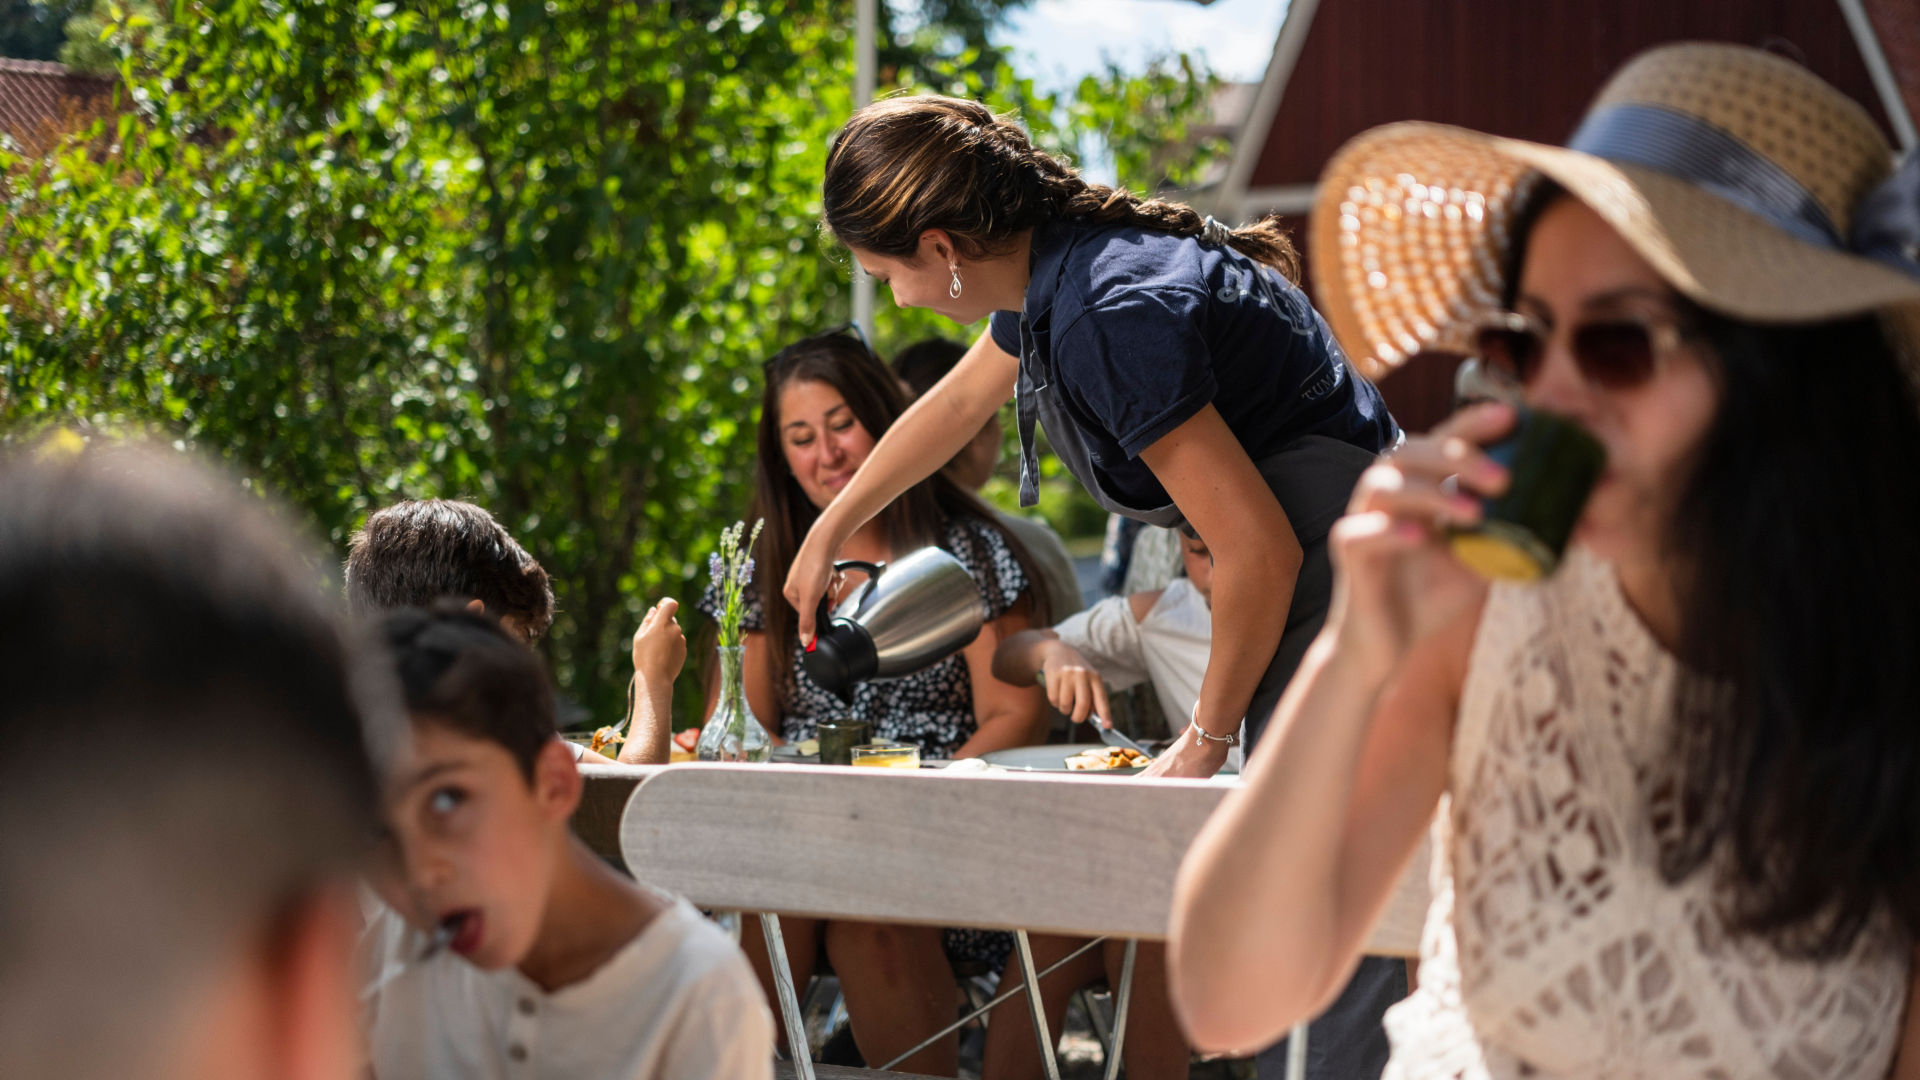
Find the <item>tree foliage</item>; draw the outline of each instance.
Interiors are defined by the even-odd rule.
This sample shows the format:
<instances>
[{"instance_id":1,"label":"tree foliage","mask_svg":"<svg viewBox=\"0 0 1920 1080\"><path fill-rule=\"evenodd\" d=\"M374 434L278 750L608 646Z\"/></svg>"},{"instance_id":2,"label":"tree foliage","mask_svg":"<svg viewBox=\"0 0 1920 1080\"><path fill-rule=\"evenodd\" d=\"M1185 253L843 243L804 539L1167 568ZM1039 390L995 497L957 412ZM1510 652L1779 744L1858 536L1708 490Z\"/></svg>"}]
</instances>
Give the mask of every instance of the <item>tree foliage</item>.
<instances>
[{"instance_id":1,"label":"tree foliage","mask_svg":"<svg viewBox=\"0 0 1920 1080\"><path fill-rule=\"evenodd\" d=\"M55 60L63 41L63 27L72 15L87 8L91 0L0 0L0 57L30 60Z\"/></svg>"},{"instance_id":2,"label":"tree foliage","mask_svg":"<svg viewBox=\"0 0 1920 1080\"><path fill-rule=\"evenodd\" d=\"M697 597L707 551L746 503L760 362L786 341L847 318L847 260L818 234L818 185L829 135L851 110L852 29L843 4L822 0L450 0L402 5L371 0L174 0L167 33L118 43L123 108L43 158L0 155L0 435L16 441L54 424L93 433L146 430L226 459L252 483L287 498L336 546L375 508L402 497L466 497L492 510L553 574L560 610L545 647L562 687L597 716L619 712L625 689L627 638L653 596ZM1058 109L1000 63L984 74L967 51L934 64L946 81L1029 118L1039 137L1059 144ZM882 311L882 345L957 330L925 312Z\"/></svg>"},{"instance_id":3,"label":"tree foliage","mask_svg":"<svg viewBox=\"0 0 1920 1080\"><path fill-rule=\"evenodd\" d=\"M66 22L64 29L65 42L59 49L58 60L71 71L110 76L117 72L122 49L149 54L157 52L161 46L163 24L157 3L152 0L93 0L92 5L77 11Z\"/></svg>"}]
</instances>

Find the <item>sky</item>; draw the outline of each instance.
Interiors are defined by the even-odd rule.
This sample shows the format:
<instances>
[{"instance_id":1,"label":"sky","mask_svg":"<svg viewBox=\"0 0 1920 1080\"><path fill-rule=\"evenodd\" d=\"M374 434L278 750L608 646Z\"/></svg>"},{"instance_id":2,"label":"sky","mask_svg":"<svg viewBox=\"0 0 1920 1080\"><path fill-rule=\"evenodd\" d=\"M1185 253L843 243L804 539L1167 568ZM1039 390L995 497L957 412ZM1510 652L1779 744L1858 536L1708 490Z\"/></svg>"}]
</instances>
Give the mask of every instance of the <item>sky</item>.
<instances>
[{"instance_id":1,"label":"sky","mask_svg":"<svg viewBox=\"0 0 1920 1080\"><path fill-rule=\"evenodd\" d=\"M1139 71L1153 55L1185 51L1203 54L1209 66L1225 80L1241 82L1257 81L1265 71L1288 0L1217 0L1206 6L1187 0L1035 0L1029 8L1014 11L993 38L1014 51L1016 68L1035 79L1039 90L1055 91L1071 87L1084 75L1104 68L1104 57L1110 57L1129 70Z\"/></svg>"}]
</instances>

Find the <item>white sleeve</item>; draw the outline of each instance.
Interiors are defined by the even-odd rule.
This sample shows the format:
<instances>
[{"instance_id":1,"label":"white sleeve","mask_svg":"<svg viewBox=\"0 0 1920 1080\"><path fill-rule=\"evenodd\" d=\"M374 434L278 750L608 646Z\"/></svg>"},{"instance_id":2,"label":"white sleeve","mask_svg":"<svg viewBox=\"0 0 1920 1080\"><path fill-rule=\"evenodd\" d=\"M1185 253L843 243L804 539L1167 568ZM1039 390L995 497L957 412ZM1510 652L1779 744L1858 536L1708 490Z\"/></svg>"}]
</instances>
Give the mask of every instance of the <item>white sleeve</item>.
<instances>
[{"instance_id":1,"label":"white sleeve","mask_svg":"<svg viewBox=\"0 0 1920 1080\"><path fill-rule=\"evenodd\" d=\"M1149 678L1141 636L1127 596L1106 598L1092 607L1068 618L1053 628L1062 641L1079 651L1094 667L1111 689L1120 690L1140 684Z\"/></svg>"},{"instance_id":2,"label":"white sleeve","mask_svg":"<svg viewBox=\"0 0 1920 1080\"><path fill-rule=\"evenodd\" d=\"M679 1018L662 1059L658 1080L772 1080L774 1045L772 1016L757 982L726 965L705 974L679 1010ZM738 969L750 972L742 957Z\"/></svg>"},{"instance_id":3,"label":"white sleeve","mask_svg":"<svg viewBox=\"0 0 1920 1080\"><path fill-rule=\"evenodd\" d=\"M425 1075L424 1064L433 1058L422 1032L427 1027L421 1007L424 993L420 969L409 962L421 948L424 937L410 928L404 919L363 886L361 904L367 918L358 943L361 982L359 1024L362 1037L356 1048L368 1077L401 1077Z\"/></svg>"}]
</instances>

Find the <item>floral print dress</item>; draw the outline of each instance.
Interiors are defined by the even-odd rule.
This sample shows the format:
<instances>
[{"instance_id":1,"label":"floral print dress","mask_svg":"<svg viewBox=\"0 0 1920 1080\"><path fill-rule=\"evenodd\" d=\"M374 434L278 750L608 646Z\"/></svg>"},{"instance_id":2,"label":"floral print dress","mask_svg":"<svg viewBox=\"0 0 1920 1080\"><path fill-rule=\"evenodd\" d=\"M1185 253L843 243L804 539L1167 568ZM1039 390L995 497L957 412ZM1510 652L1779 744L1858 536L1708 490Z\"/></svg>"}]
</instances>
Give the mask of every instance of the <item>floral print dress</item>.
<instances>
[{"instance_id":1,"label":"floral print dress","mask_svg":"<svg viewBox=\"0 0 1920 1080\"><path fill-rule=\"evenodd\" d=\"M899 679L858 684L850 704L816 684L803 669L803 650L796 640L791 657L792 687L782 705L781 736L791 743L814 737L819 720L846 716L869 723L875 736L917 745L926 758L950 758L977 730L968 665L962 655L954 654L921 671ZM1001 617L1031 585L998 529L971 517L956 517L948 521L941 547L953 555L971 575L989 604L988 621ZM745 590L742 629L751 633L765 630L765 616L757 584ZM718 596L710 587L699 607L717 618Z\"/></svg>"},{"instance_id":2,"label":"floral print dress","mask_svg":"<svg viewBox=\"0 0 1920 1080\"><path fill-rule=\"evenodd\" d=\"M802 647L795 641L791 658L791 687L782 703L781 736L791 743L814 737L819 721L844 716L868 722L875 737L917 745L925 758L949 758L978 730L966 658L956 653L921 671L898 679L858 684L850 704L813 682L804 669ZM988 621L1002 617L1031 586L1027 575L997 528L972 517L949 518L940 547L954 555L975 581L988 603ZM951 927L946 932L946 951L953 962L983 962L997 970L1011 951L1012 937L1005 933ZM747 632L763 632L766 623L758 585L750 585L743 597L745 606L741 626ZM717 619L719 596L710 586L698 607Z\"/></svg>"}]
</instances>

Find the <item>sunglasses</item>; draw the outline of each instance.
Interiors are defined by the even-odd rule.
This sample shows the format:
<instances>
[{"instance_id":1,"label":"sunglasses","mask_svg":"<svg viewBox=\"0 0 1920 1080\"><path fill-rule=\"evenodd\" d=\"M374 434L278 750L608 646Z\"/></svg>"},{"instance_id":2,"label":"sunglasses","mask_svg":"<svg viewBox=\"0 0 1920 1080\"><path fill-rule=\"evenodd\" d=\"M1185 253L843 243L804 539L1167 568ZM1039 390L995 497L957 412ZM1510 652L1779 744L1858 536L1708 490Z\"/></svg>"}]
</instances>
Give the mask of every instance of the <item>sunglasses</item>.
<instances>
[{"instance_id":1,"label":"sunglasses","mask_svg":"<svg viewBox=\"0 0 1920 1080\"><path fill-rule=\"evenodd\" d=\"M1675 323L1622 318L1591 321L1574 326L1569 333L1570 352L1581 375L1591 384L1609 390L1630 389L1644 384L1655 374L1661 358L1679 346L1688 334ZM1476 321L1472 339L1475 353L1487 366L1521 386L1529 385L1541 369L1553 332L1539 320L1520 312L1494 312Z\"/></svg>"},{"instance_id":2,"label":"sunglasses","mask_svg":"<svg viewBox=\"0 0 1920 1080\"><path fill-rule=\"evenodd\" d=\"M770 372L783 362L791 357L804 346L819 339L835 335L844 335L852 337L859 342L863 350L870 356L878 358L871 345L864 330L857 321L849 321L832 327L787 346L763 362L763 372Z\"/></svg>"}]
</instances>

